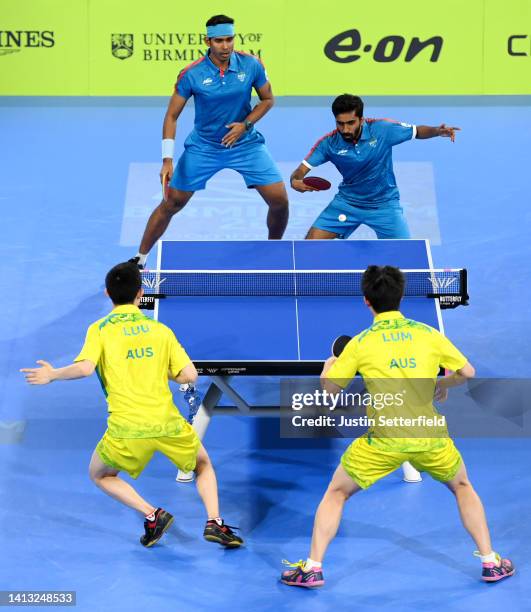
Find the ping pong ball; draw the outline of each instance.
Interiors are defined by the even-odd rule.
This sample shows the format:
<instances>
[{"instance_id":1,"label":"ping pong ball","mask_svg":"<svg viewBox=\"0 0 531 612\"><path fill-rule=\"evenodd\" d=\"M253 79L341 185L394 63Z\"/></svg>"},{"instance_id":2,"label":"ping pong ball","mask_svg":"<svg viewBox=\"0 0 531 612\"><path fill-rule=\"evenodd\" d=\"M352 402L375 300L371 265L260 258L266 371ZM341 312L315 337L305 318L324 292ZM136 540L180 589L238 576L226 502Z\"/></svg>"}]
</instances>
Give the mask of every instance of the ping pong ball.
<instances>
[{"instance_id":1,"label":"ping pong ball","mask_svg":"<svg viewBox=\"0 0 531 612\"><path fill-rule=\"evenodd\" d=\"M338 217L338 220L341 222L345 222L347 218L348 217L344 214L340 214Z\"/></svg>"}]
</instances>

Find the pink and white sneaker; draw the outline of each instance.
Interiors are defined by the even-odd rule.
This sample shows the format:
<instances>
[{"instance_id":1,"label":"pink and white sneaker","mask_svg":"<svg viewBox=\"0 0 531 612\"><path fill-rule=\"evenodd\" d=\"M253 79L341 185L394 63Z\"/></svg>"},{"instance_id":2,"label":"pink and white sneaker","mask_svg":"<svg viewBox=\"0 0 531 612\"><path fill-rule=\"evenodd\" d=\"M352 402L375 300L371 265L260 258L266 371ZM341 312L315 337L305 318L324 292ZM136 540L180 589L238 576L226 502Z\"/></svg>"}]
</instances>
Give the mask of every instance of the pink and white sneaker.
<instances>
[{"instance_id":1,"label":"pink and white sneaker","mask_svg":"<svg viewBox=\"0 0 531 612\"><path fill-rule=\"evenodd\" d=\"M486 582L495 582L511 576L515 573L515 568L511 560L501 558L500 555L496 554L497 559L496 562L487 562L482 563L482 580Z\"/></svg>"},{"instance_id":2,"label":"pink and white sneaker","mask_svg":"<svg viewBox=\"0 0 531 612\"><path fill-rule=\"evenodd\" d=\"M324 584L322 569L317 567L312 568L308 571L304 571L305 561L301 560L296 563L291 563L283 559L283 564L296 569L293 569L282 572L281 577L281 582L290 586L296 586L308 588L313 588L322 587Z\"/></svg>"}]
</instances>

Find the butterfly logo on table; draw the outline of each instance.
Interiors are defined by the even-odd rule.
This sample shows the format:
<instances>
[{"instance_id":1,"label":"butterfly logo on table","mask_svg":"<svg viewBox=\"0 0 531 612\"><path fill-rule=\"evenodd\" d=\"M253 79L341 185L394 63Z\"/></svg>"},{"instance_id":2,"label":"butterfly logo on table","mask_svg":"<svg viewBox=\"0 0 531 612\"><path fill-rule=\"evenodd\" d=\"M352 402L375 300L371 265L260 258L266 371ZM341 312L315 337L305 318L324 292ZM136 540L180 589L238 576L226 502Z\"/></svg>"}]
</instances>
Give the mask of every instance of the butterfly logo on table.
<instances>
[{"instance_id":1,"label":"butterfly logo on table","mask_svg":"<svg viewBox=\"0 0 531 612\"><path fill-rule=\"evenodd\" d=\"M121 60L127 59L133 55L134 49L134 35L130 33L115 33L111 35L111 39L112 55Z\"/></svg>"}]
</instances>

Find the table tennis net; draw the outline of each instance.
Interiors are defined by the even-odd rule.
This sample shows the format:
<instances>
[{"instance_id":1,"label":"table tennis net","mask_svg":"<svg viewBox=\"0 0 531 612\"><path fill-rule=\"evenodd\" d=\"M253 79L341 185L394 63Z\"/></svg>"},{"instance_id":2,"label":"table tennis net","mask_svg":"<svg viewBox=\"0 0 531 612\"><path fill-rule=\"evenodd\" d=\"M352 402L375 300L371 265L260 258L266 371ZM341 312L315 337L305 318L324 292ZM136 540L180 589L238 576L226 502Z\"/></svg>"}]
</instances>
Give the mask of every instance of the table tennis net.
<instances>
[{"instance_id":1,"label":"table tennis net","mask_svg":"<svg viewBox=\"0 0 531 612\"><path fill-rule=\"evenodd\" d=\"M363 270L238 270L156 270L142 272L142 279L145 295L156 297L168 297L172 296L185 297L199 296L204 297L262 297L359 296L363 295L361 285ZM436 269L434 270L403 270L406 278L405 297L431 297L452 296L464 298L467 292L466 269Z\"/></svg>"}]
</instances>

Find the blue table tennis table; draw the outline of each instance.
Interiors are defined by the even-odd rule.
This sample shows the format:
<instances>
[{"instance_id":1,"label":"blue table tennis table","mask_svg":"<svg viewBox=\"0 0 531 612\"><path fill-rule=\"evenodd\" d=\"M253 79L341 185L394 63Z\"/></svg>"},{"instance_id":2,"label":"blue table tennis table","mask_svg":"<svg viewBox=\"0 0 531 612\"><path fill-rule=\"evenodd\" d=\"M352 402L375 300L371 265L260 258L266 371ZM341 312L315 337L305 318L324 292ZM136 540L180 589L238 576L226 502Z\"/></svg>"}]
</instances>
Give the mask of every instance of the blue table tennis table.
<instances>
[{"instance_id":1,"label":"blue table tennis table","mask_svg":"<svg viewBox=\"0 0 531 612\"><path fill-rule=\"evenodd\" d=\"M240 412L246 414L264 414L263 410L256 412L230 384L231 377L245 375L319 375L326 357L330 356L332 340L343 334L354 335L372 324L372 316L361 297L345 296L276 296L245 297L212 295L207 297L201 296L176 297L155 300L154 317L170 327L193 360L200 374L209 376L212 381L193 424L199 436L203 437L213 412L223 394L229 397ZM156 270L208 271L281 270L297 271L312 270L363 270L369 265L391 265L406 269L432 270L433 266L429 242L425 240L301 241L159 241ZM438 299L425 297L404 297L401 310L407 317L426 323L443 332L443 323ZM162 273L155 285L165 281ZM226 412L218 407L216 414Z\"/></svg>"}]
</instances>

